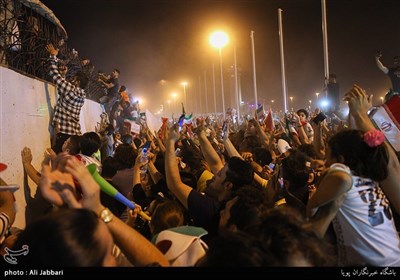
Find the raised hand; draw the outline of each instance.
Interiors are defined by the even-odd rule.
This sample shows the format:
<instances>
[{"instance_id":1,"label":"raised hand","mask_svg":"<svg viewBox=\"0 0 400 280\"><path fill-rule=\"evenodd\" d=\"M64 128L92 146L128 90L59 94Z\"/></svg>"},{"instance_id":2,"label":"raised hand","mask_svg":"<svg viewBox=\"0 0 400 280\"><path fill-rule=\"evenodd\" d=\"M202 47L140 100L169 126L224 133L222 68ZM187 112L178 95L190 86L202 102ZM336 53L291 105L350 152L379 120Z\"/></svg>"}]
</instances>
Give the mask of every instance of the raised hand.
<instances>
[{"instance_id":1,"label":"raised hand","mask_svg":"<svg viewBox=\"0 0 400 280\"><path fill-rule=\"evenodd\" d=\"M253 154L250 152L243 152L241 155L244 160L249 162L253 161Z\"/></svg>"},{"instance_id":2,"label":"raised hand","mask_svg":"<svg viewBox=\"0 0 400 280\"><path fill-rule=\"evenodd\" d=\"M70 157L67 161L65 166L65 170L71 174L78 182L82 190L82 199L78 202L71 193L63 192L63 197L66 203L71 207L83 207L90 210L94 211L95 213L99 213L103 207L100 201L100 187L94 179L88 170L79 160L74 157Z\"/></svg>"},{"instance_id":3,"label":"raised hand","mask_svg":"<svg viewBox=\"0 0 400 280\"><path fill-rule=\"evenodd\" d=\"M52 57L53 56L57 56L58 54L58 49L55 48L52 44L48 44L47 46L46 44L46 49Z\"/></svg>"},{"instance_id":4,"label":"raised hand","mask_svg":"<svg viewBox=\"0 0 400 280\"><path fill-rule=\"evenodd\" d=\"M180 139L180 134L178 130L179 125L177 124L178 123L174 124L171 128L169 132L168 139L173 140L176 142L177 141Z\"/></svg>"},{"instance_id":5,"label":"raised hand","mask_svg":"<svg viewBox=\"0 0 400 280\"><path fill-rule=\"evenodd\" d=\"M25 146L21 152L21 155L23 164L27 163L31 163L33 158L32 155L30 148L26 147Z\"/></svg>"},{"instance_id":6,"label":"raised hand","mask_svg":"<svg viewBox=\"0 0 400 280\"><path fill-rule=\"evenodd\" d=\"M40 190L43 197L51 203L57 206L62 206L64 203L64 201L61 194L65 189L70 191L72 195L75 194L75 187L72 175L67 173L64 173L58 170L51 170L50 166L45 163L42 167L41 174L42 174L40 178L39 185Z\"/></svg>"},{"instance_id":7,"label":"raised hand","mask_svg":"<svg viewBox=\"0 0 400 280\"><path fill-rule=\"evenodd\" d=\"M373 95L367 95L365 90L363 89L359 86L355 84L352 89L345 94L344 99L346 101L348 101L348 105L350 110L350 115L354 116L358 114L367 114L368 110L372 107L372 99Z\"/></svg>"}]
</instances>

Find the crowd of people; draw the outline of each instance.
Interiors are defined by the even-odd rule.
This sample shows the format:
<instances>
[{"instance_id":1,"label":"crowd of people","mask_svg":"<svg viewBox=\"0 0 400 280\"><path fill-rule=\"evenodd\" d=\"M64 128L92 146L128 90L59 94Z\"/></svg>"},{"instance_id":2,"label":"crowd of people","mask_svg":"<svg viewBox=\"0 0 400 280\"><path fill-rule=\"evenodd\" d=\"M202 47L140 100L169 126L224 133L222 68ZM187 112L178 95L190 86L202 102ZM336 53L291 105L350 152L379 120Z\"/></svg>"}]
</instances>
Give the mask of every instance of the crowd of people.
<instances>
[{"instance_id":1,"label":"crowd of people","mask_svg":"<svg viewBox=\"0 0 400 280\"><path fill-rule=\"evenodd\" d=\"M387 142L383 133L375 128L367 112L372 107L371 98L358 84L346 92L344 98L349 107L349 119L343 119L333 114L328 120L318 108L314 112L304 109L282 114L272 112L247 118L230 115L217 116L211 115L195 116L191 121L165 120L157 131L150 131L145 121L132 114L132 108L123 86L119 86L119 70L115 68L110 76L102 75L98 77L107 89L102 120L97 130L82 133L79 124L79 114L85 99L86 77L79 71L69 75L57 63L57 49L48 44L49 72L57 88L58 98L52 123L55 131L51 146L45 151L34 151L35 157L45 156L40 168L32 166L33 152L26 146L21 152L24 171L38 187L37 195L28 202L27 212L33 203L39 211L32 211L24 229L12 228L15 215L13 191L4 187L0 192L0 241L4 258L29 247L29 253L17 257L18 264L53 267L78 266L196 266L232 267L245 266L400 266L400 241L396 219L400 212L400 167L398 155ZM131 128L132 121L141 127L136 134ZM92 165L101 179L89 172ZM122 196L134 204L122 203Z\"/></svg>"}]
</instances>

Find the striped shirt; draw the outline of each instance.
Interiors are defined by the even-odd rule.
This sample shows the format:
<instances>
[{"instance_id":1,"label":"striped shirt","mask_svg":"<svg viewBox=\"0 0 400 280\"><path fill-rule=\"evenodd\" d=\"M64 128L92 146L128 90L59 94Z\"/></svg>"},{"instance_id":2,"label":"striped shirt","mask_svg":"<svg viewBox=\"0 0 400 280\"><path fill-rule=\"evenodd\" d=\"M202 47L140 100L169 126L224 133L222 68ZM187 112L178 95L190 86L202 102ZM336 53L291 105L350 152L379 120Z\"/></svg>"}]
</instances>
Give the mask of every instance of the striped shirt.
<instances>
[{"instance_id":1,"label":"striped shirt","mask_svg":"<svg viewBox=\"0 0 400 280\"><path fill-rule=\"evenodd\" d=\"M4 241L7 231L8 230L10 221L8 216L3 212L0 212L0 244Z\"/></svg>"},{"instance_id":2,"label":"striped shirt","mask_svg":"<svg viewBox=\"0 0 400 280\"><path fill-rule=\"evenodd\" d=\"M66 80L58 71L58 67L56 63L56 57L50 56L50 70L49 74L53 80L57 87L58 97L53 120L53 125L56 120L58 122L60 127L59 132L69 135L81 135L81 129L79 121L80 112L85 100L86 95L83 89L74 85Z\"/></svg>"}]
</instances>

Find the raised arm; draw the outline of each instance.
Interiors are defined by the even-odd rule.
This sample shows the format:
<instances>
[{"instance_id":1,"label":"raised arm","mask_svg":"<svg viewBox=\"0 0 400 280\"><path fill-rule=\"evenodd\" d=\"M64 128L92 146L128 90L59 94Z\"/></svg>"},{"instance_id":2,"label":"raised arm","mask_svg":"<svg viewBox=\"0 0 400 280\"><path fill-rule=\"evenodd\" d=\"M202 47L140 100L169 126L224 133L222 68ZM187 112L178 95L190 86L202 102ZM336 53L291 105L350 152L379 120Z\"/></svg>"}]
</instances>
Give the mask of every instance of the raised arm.
<instances>
[{"instance_id":1,"label":"raised arm","mask_svg":"<svg viewBox=\"0 0 400 280\"><path fill-rule=\"evenodd\" d=\"M58 50L54 48L55 47L51 44L47 44L49 45L46 45L46 49L48 52L50 56L49 60L50 64L50 69L49 74L56 85L58 90L58 94L62 96L64 96L69 93L70 94L71 90L76 87L75 86L63 77L60 72L57 65L57 58ZM78 94L83 95L83 91Z\"/></svg>"},{"instance_id":2,"label":"raised arm","mask_svg":"<svg viewBox=\"0 0 400 280\"><path fill-rule=\"evenodd\" d=\"M223 164L218 154L213 147L207 137L204 130L200 127L196 130L198 137L202 153L206 161L210 167L213 174L215 174L220 170L223 168Z\"/></svg>"},{"instance_id":3,"label":"raised arm","mask_svg":"<svg viewBox=\"0 0 400 280\"><path fill-rule=\"evenodd\" d=\"M325 159L325 142L323 134L323 122L320 122L318 125L313 122L312 121L312 125L314 129L314 138L313 145L315 148L317 155L318 158L321 159Z\"/></svg>"},{"instance_id":4,"label":"raised arm","mask_svg":"<svg viewBox=\"0 0 400 280\"><path fill-rule=\"evenodd\" d=\"M359 85L354 85L352 89L345 94L345 100L349 102L350 114L353 118L356 128L363 131L367 131L375 128L367 113L372 106L371 102L372 96L368 96L365 91ZM388 175L386 179L380 182L380 185L387 197L398 213L400 213L400 163L393 149L385 142L385 144L388 156Z\"/></svg>"},{"instance_id":5,"label":"raised arm","mask_svg":"<svg viewBox=\"0 0 400 280\"><path fill-rule=\"evenodd\" d=\"M68 173L63 173L59 172L52 177L45 179L50 173L50 168L43 165L42 178L40 186L43 189L54 189L55 180L58 180L57 176L65 174L72 176L78 181L82 189L82 199L78 202L74 194L69 188L57 189L57 194L61 201L65 202L72 208L85 208L91 210L99 215L105 207L100 203L100 190L99 186L94 180L84 165L79 162L76 158L72 157L66 161L65 169ZM154 263L158 263L163 266L169 266L168 260L165 257L154 245L138 232L114 216L110 222L105 223L113 236L115 242L131 263L137 266L146 266ZM47 197L51 203L54 197Z\"/></svg>"},{"instance_id":6,"label":"raised arm","mask_svg":"<svg viewBox=\"0 0 400 280\"><path fill-rule=\"evenodd\" d=\"M28 177L32 179L37 186L39 184L40 176L41 176L40 172L37 171L32 164L32 154L30 148L26 147L24 147L24 148L21 152L22 161L24 170L28 176Z\"/></svg>"},{"instance_id":7,"label":"raised arm","mask_svg":"<svg viewBox=\"0 0 400 280\"><path fill-rule=\"evenodd\" d=\"M311 217L317 212L318 208L323 206L337 199L351 189L352 185L352 179L351 175L343 171L339 170L331 171L333 170L328 170L329 173L325 175L319 184L316 192L312 195L307 204L307 216Z\"/></svg>"},{"instance_id":8,"label":"raised arm","mask_svg":"<svg viewBox=\"0 0 400 280\"><path fill-rule=\"evenodd\" d=\"M260 138L261 143L266 147L268 147L269 143L269 139L270 140L268 136L263 129L259 122L255 119L253 123L254 123L254 127L255 127Z\"/></svg>"},{"instance_id":9,"label":"raised arm","mask_svg":"<svg viewBox=\"0 0 400 280\"><path fill-rule=\"evenodd\" d=\"M385 66L383 64L380 60L380 59L382 56L381 52L378 52L375 56L375 61L377 66L380 70L386 74L389 72L389 69Z\"/></svg>"},{"instance_id":10,"label":"raised arm","mask_svg":"<svg viewBox=\"0 0 400 280\"><path fill-rule=\"evenodd\" d=\"M169 189L178 199L182 203L187 210L188 208L188 204L187 200L192 189L192 188L182 182L179 172L179 168L177 162L175 152L175 142L179 139L178 124L174 124L170 130L166 145L165 162L165 171L166 175L167 185Z\"/></svg>"},{"instance_id":11,"label":"raised arm","mask_svg":"<svg viewBox=\"0 0 400 280\"><path fill-rule=\"evenodd\" d=\"M240 158L243 160L244 160L232 143L229 138L228 135L225 135L223 139L224 143L224 146L229 156L231 157L235 156ZM264 179L255 172L254 173L254 177L253 179L260 185L266 188L268 181Z\"/></svg>"}]
</instances>

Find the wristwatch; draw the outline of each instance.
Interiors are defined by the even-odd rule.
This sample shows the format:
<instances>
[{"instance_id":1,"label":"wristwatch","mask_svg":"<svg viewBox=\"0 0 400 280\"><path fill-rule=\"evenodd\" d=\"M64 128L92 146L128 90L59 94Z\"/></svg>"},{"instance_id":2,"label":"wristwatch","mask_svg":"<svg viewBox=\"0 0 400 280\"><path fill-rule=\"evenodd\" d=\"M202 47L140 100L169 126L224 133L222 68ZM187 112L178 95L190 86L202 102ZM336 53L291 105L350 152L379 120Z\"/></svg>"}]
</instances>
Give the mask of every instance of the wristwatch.
<instances>
[{"instance_id":1,"label":"wristwatch","mask_svg":"<svg viewBox=\"0 0 400 280\"><path fill-rule=\"evenodd\" d=\"M105 208L100 212L99 217L104 223L108 223L112 221L114 215L113 214L108 208Z\"/></svg>"}]
</instances>

